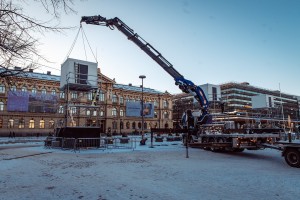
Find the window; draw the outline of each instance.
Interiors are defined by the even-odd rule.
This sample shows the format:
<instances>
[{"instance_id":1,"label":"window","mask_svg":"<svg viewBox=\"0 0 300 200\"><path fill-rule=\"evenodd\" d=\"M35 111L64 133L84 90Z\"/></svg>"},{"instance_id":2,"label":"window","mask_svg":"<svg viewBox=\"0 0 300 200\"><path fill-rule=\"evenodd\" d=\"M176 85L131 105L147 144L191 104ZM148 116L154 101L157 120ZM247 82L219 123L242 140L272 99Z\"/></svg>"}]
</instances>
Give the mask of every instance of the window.
<instances>
[{"instance_id":1,"label":"window","mask_svg":"<svg viewBox=\"0 0 300 200\"><path fill-rule=\"evenodd\" d=\"M120 104L124 104L124 99L121 95L119 99L120 103Z\"/></svg>"},{"instance_id":2,"label":"window","mask_svg":"<svg viewBox=\"0 0 300 200\"><path fill-rule=\"evenodd\" d=\"M41 121L40 119L39 128L44 129L45 127L45 121L42 119Z\"/></svg>"},{"instance_id":3,"label":"window","mask_svg":"<svg viewBox=\"0 0 300 200\"><path fill-rule=\"evenodd\" d=\"M4 85L0 85L0 93L5 93L5 86Z\"/></svg>"},{"instance_id":4,"label":"window","mask_svg":"<svg viewBox=\"0 0 300 200\"><path fill-rule=\"evenodd\" d=\"M75 107L71 107L70 109L72 114L76 114L77 112L77 108Z\"/></svg>"},{"instance_id":5,"label":"window","mask_svg":"<svg viewBox=\"0 0 300 200\"><path fill-rule=\"evenodd\" d=\"M14 120L13 119L9 119L8 122L8 128L13 128L14 126Z\"/></svg>"},{"instance_id":6,"label":"window","mask_svg":"<svg viewBox=\"0 0 300 200\"><path fill-rule=\"evenodd\" d=\"M147 129L147 124L148 123L144 122L144 129Z\"/></svg>"},{"instance_id":7,"label":"window","mask_svg":"<svg viewBox=\"0 0 300 200\"><path fill-rule=\"evenodd\" d=\"M63 114L64 112L64 107L63 106L59 106L58 112L59 114Z\"/></svg>"},{"instance_id":8,"label":"window","mask_svg":"<svg viewBox=\"0 0 300 200\"><path fill-rule=\"evenodd\" d=\"M33 129L34 127L34 123L35 123L33 119L29 120L29 128Z\"/></svg>"},{"instance_id":9,"label":"window","mask_svg":"<svg viewBox=\"0 0 300 200\"><path fill-rule=\"evenodd\" d=\"M154 107L157 108L158 107L158 103L155 99L154 103Z\"/></svg>"},{"instance_id":10,"label":"window","mask_svg":"<svg viewBox=\"0 0 300 200\"><path fill-rule=\"evenodd\" d=\"M19 119L18 129L19 128L22 129L20 128L25 128L25 120L21 118L22 119Z\"/></svg>"},{"instance_id":11,"label":"window","mask_svg":"<svg viewBox=\"0 0 300 200\"><path fill-rule=\"evenodd\" d=\"M78 95L77 96L77 92L72 92L71 95L72 100L73 99L77 99Z\"/></svg>"},{"instance_id":12,"label":"window","mask_svg":"<svg viewBox=\"0 0 300 200\"><path fill-rule=\"evenodd\" d=\"M11 88L12 89L10 90L15 92L16 90L16 86L12 86Z\"/></svg>"},{"instance_id":13,"label":"window","mask_svg":"<svg viewBox=\"0 0 300 200\"><path fill-rule=\"evenodd\" d=\"M141 129L141 122L138 122L138 128Z\"/></svg>"},{"instance_id":14,"label":"window","mask_svg":"<svg viewBox=\"0 0 300 200\"><path fill-rule=\"evenodd\" d=\"M126 128L129 129L130 129L130 123L128 122L126 122Z\"/></svg>"},{"instance_id":15,"label":"window","mask_svg":"<svg viewBox=\"0 0 300 200\"><path fill-rule=\"evenodd\" d=\"M93 100L93 96L92 92L88 92L90 93L87 93L87 100Z\"/></svg>"},{"instance_id":16,"label":"window","mask_svg":"<svg viewBox=\"0 0 300 200\"><path fill-rule=\"evenodd\" d=\"M0 102L0 111L4 111L4 103L2 102Z\"/></svg>"},{"instance_id":17,"label":"window","mask_svg":"<svg viewBox=\"0 0 300 200\"><path fill-rule=\"evenodd\" d=\"M117 103L117 95L114 94L112 97L112 103Z\"/></svg>"},{"instance_id":18,"label":"window","mask_svg":"<svg viewBox=\"0 0 300 200\"><path fill-rule=\"evenodd\" d=\"M120 112L120 116L123 117L124 115L124 110L121 109Z\"/></svg>"},{"instance_id":19,"label":"window","mask_svg":"<svg viewBox=\"0 0 300 200\"><path fill-rule=\"evenodd\" d=\"M136 127L136 123L134 122L132 122L132 129L135 129Z\"/></svg>"},{"instance_id":20,"label":"window","mask_svg":"<svg viewBox=\"0 0 300 200\"><path fill-rule=\"evenodd\" d=\"M155 110L154 113L154 118L158 118L157 112Z\"/></svg>"},{"instance_id":21,"label":"window","mask_svg":"<svg viewBox=\"0 0 300 200\"><path fill-rule=\"evenodd\" d=\"M117 110L118 109L114 108L112 110L112 116L117 116Z\"/></svg>"},{"instance_id":22,"label":"window","mask_svg":"<svg viewBox=\"0 0 300 200\"><path fill-rule=\"evenodd\" d=\"M101 110L100 112L100 116L103 117L104 115L104 111Z\"/></svg>"},{"instance_id":23,"label":"window","mask_svg":"<svg viewBox=\"0 0 300 200\"><path fill-rule=\"evenodd\" d=\"M87 110L86 113L87 116L90 116L90 112L91 114L90 110Z\"/></svg>"},{"instance_id":24,"label":"window","mask_svg":"<svg viewBox=\"0 0 300 200\"><path fill-rule=\"evenodd\" d=\"M99 95L99 101L104 102L105 100L105 94L101 91Z\"/></svg>"},{"instance_id":25,"label":"window","mask_svg":"<svg viewBox=\"0 0 300 200\"><path fill-rule=\"evenodd\" d=\"M64 99L65 97L65 93L62 91L60 91L59 96L59 98Z\"/></svg>"},{"instance_id":26,"label":"window","mask_svg":"<svg viewBox=\"0 0 300 200\"><path fill-rule=\"evenodd\" d=\"M24 85L21 89L22 92L26 92L27 90L27 89Z\"/></svg>"},{"instance_id":27,"label":"window","mask_svg":"<svg viewBox=\"0 0 300 200\"><path fill-rule=\"evenodd\" d=\"M97 116L97 111L95 109L93 112L93 116Z\"/></svg>"},{"instance_id":28,"label":"window","mask_svg":"<svg viewBox=\"0 0 300 200\"><path fill-rule=\"evenodd\" d=\"M36 88L32 88L31 94L32 93L34 96L37 92L37 89Z\"/></svg>"},{"instance_id":29,"label":"window","mask_svg":"<svg viewBox=\"0 0 300 200\"><path fill-rule=\"evenodd\" d=\"M112 127L113 129L117 129L117 122L115 121L112 122Z\"/></svg>"},{"instance_id":30,"label":"window","mask_svg":"<svg viewBox=\"0 0 300 200\"><path fill-rule=\"evenodd\" d=\"M165 99L163 102L163 106L164 108L168 108L168 103Z\"/></svg>"},{"instance_id":31,"label":"window","mask_svg":"<svg viewBox=\"0 0 300 200\"><path fill-rule=\"evenodd\" d=\"M46 93L47 93L45 88L43 88L41 92L43 94L41 95L46 95Z\"/></svg>"},{"instance_id":32,"label":"window","mask_svg":"<svg viewBox=\"0 0 300 200\"><path fill-rule=\"evenodd\" d=\"M120 129L124 129L123 128L124 124L123 126L123 121L120 121Z\"/></svg>"},{"instance_id":33,"label":"window","mask_svg":"<svg viewBox=\"0 0 300 200\"><path fill-rule=\"evenodd\" d=\"M164 113L164 119L168 119L169 118L169 114L166 110Z\"/></svg>"},{"instance_id":34,"label":"window","mask_svg":"<svg viewBox=\"0 0 300 200\"><path fill-rule=\"evenodd\" d=\"M4 127L3 126L3 120L4 119L0 118L0 128Z\"/></svg>"},{"instance_id":35,"label":"window","mask_svg":"<svg viewBox=\"0 0 300 200\"><path fill-rule=\"evenodd\" d=\"M51 95L55 96L56 95L56 91L57 90L53 89L52 88Z\"/></svg>"},{"instance_id":36,"label":"window","mask_svg":"<svg viewBox=\"0 0 300 200\"><path fill-rule=\"evenodd\" d=\"M49 129L53 129L54 127L54 120L50 120L49 123Z\"/></svg>"}]
</instances>

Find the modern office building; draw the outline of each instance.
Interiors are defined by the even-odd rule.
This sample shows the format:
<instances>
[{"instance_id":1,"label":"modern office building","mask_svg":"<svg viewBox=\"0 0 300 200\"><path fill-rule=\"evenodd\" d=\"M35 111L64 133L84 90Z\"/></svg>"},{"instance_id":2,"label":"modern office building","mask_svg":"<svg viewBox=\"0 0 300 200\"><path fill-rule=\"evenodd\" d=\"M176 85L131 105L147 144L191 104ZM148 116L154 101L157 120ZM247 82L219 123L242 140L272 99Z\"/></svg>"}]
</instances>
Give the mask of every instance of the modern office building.
<instances>
[{"instance_id":1,"label":"modern office building","mask_svg":"<svg viewBox=\"0 0 300 200\"><path fill-rule=\"evenodd\" d=\"M226 120L234 120L238 126L248 123L252 124L259 123L263 123L267 124L271 122L270 126L279 126L285 122L286 126L298 125L300 118L299 114L300 108L300 98L299 96L287 94L283 92L271 90L253 86L246 82L241 83L229 82L218 86L210 84L206 84L199 86L202 88L210 103L209 110L211 114L220 113L227 113L230 118L226 118ZM180 120L183 112L187 109L193 109L191 110L199 109L198 105L191 94L182 94L173 95L173 111L174 127ZM224 116L220 115L221 116L219 120L225 120ZM288 125L288 119L291 124ZM184 104L186 106L180 106Z\"/></svg>"}]
</instances>

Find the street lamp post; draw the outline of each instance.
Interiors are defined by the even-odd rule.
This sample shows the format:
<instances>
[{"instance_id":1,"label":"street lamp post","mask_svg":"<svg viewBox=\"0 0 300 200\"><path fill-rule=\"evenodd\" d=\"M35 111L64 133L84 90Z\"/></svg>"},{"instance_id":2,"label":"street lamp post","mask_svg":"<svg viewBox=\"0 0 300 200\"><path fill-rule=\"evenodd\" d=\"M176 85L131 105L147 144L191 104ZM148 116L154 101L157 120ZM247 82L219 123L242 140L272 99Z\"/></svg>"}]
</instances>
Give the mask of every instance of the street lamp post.
<instances>
[{"instance_id":1,"label":"street lamp post","mask_svg":"<svg viewBox=\"0 0 300 200\"><path fill-rule=\"evenodd\" d=\"M143 91L144 93L143 89L144 91L143 84L143 79L147 77L144 75L140 75L139 78L142 79L142 95L141 106L141 110L142 124L142 141L144 138L144 112L143 111L144 106Z\"/></svg>"}]
</instances>

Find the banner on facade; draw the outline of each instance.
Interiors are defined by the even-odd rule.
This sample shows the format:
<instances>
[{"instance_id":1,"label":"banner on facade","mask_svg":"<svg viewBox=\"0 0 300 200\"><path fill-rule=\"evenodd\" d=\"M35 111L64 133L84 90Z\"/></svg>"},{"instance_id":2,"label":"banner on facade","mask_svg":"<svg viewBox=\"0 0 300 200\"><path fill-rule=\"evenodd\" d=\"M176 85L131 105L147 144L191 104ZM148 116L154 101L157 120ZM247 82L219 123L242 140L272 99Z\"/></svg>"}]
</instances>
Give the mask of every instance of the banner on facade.
<instances>
[{"instance_id":1,"label":"banner on facade","mask_svg":"<svg viewBox=\"0 0 300 200\"><path fill-rule=\"evenodd\" d=\"M28 112L29 94L27 92L17 91L8 91L7 106L7 111L25 112Z\"/></svg>"},{"instance_id":2,"label":"banner on facade","mask_svg":"<svg viewBox=\"0 0 300 200\"><path fill-rule=\"evenodd\" d=\"M126 103L126 116L129 117L141 117L143 113L144 115L144 117L153 118L154 116L154 107L152 103L144 103L143 109L141 109L141 103L139 102L133 102L129 101L127 102Z\"/></svg>"},{"instance_id":3,"label":"banner on facade","mask_svg":"<svg viewBox=\"0 0 300 200\"><path fill-rule=\"evenodd\" d=\"M34 94L28 92L20 91L9 91L8 93L7 106L7 111L14 112L23 112L44 113L56 113L57 109L57 97L56 95L46 94L42 94L38 93Z\"/></svg>"}]
</instances>

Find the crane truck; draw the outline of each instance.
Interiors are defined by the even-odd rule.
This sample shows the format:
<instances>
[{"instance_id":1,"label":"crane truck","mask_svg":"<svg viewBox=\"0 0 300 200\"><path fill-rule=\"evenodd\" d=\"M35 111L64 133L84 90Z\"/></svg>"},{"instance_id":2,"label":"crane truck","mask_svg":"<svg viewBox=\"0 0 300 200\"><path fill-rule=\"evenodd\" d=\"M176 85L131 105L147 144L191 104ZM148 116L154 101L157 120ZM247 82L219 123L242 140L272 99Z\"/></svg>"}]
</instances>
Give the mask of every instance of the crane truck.
<instances>
[{"instance_id":1,"label":"crane truck","mask_svg":"<svg viewBox=\"0 0 300 200\"><path fill-rule=\"evenodd\" d=\"M281 150L286 162L293 167L300 167L300 144L279 142L283 129L242 129L238 130L229 127L227 122L217 124L213 123L212 115L208 112L209 106L209 102L204 92L201 87L196 85L191 81L183 77L163 55L150 44L141 37L132 29L117 17L108 19L99 15L94 16L82 16L80 23L84 23L94 25L104 26L109 27L112 31L116 28L120 31L130 40L138 46L171 76L174 78L175 83L182 92L192 94L199 103L200 107L200 114L193 116L193 120L186 120L192 117L190 109L187 113L184 121L185 128L182 132L186 132L186 145L195 146L216 152L217 151L227 151L240 152L245 149L254 150L266 148L271 148Z\"/></svg>"}]
</instances>

